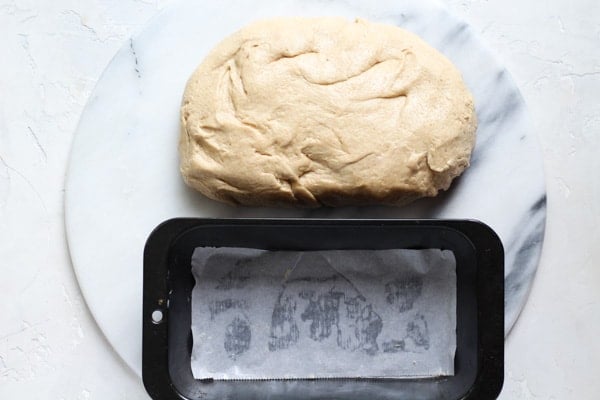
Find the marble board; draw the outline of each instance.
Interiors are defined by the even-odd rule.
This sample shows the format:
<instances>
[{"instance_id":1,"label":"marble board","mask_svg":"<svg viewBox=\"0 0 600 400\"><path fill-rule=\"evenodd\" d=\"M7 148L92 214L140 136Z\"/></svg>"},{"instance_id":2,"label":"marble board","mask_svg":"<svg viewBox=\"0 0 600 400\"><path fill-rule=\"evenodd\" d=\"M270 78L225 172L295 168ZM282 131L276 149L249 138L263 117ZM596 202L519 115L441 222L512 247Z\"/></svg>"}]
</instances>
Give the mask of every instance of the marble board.
<instances>
[{"instance_id":1,"label":"marble board","mask_svg":"<svg viewBox=\"0 0 600 400\"><path fill-rule=\"evenodd\" d=\"M119 50L102 75L83 113L73 141L65 197L65 214L68 243L75 272L85 299L96 321L115 350L134 371L141 375L142 256L145 240L154 227L164 220L174 217L293 217L344 218L461 218L478 219L490 225L502 238L506 254L506 334L511 330L526 300L541 253L546 217L546 196L541 151L519 91L509 74L466 24L450 14L442 4L434 0L388 0L373 2L354 0L269 0L253 1L228 0L216 2L176 2L155 18ZM479 126L471 167L455 182L450 190L433 199L425 199L403 208L378 207L306 210L235 208L212 201L186 187L179 176L177 146L179 130L179 104L187 78L211 48L225 36L255 19L279 15L335 15L351 18L360 17L401 26L418 34L452 60L461 71L475 97Z\"/></svg>"}]
</instances>

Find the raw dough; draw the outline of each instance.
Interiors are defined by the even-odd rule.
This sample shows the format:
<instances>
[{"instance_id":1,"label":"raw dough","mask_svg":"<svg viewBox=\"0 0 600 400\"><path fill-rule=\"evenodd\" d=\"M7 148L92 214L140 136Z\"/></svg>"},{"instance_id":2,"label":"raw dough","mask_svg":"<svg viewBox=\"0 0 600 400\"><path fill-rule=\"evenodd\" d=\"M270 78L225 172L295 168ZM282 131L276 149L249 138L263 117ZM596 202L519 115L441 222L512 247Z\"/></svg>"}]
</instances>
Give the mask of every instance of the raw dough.
<instances>
[{"instance_id":1,"label":"raw dough","mask_svg":"<svg viewBox=\"0 0 600 400\"><path fill-rule=\"evenodd\" d=\"M350 21L340 18L277 18L254 23L222 41L207 57L188 81L181 108L180 167L185 182L210 198L234 204L271 206L294 205L309 207L378 204L401 205L424 196L435 196L468 167L477 125L472 96L466 87L459 72L448 59L415 35L397 27L360 20Z\"/></svg>"}]
</instances>

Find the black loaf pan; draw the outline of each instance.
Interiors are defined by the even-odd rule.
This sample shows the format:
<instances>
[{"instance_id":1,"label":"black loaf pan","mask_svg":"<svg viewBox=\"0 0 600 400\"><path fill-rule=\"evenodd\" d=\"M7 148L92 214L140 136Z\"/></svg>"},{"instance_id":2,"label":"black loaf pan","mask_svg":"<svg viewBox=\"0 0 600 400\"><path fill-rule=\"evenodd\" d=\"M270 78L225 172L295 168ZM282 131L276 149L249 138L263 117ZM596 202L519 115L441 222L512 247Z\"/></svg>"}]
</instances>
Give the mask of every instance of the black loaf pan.
<instances>
[{"instance_id":1,"label":"black loaf pan","mask_svg":"<svg viewBox=\"0 0 600 400\"><path fill-rule=\"evenodd\" d=\"M468 220L388 220L254 219L171 219L159 225L148 238L144 253L143 324L143 381L147 391L154 400L207 399L402 399L418 400L441 399L454 400L458 399L481 400L498 398L503 382L504 335L504 255L502 245L497 235L484 223ZM456 259L457 287L457 345L455 357L455 375L450 377L401 379L339 379L228 381L197 380L193 378L190 363L192 343L191 328L191 292L195 281L191 272L191 256L195 248L200 246L257 248L273 250L390 249L445 249L453 251ZM162 319L158 323L156 310L162 312Z\"/></svg>"}]
</instances>

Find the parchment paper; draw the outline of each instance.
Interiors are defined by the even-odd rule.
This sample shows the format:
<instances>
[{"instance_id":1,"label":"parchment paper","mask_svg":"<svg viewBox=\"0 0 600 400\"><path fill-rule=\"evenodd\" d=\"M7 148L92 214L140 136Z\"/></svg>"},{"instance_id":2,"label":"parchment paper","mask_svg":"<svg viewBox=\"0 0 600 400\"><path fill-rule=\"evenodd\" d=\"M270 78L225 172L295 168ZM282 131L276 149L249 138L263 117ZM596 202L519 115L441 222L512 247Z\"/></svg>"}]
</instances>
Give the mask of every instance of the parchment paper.
<instances>
[{"instance_id":1,"label":"parchment paper","mask_svg":"<svg viewBox=\"0 0 600 400\"><path fill-rule=\"evenodd\" d=\"M236 248L216 248L200 247L195 249L192 259L192 269L196 282L192 295L192 320L193 346L191 365L195 379L282 379L362 377L400 378L444 376L453 375L456 344L456 286L455 259L452 252L434 249L420 250L345 250L294 252Z\"/></svg>"}]
</instances>

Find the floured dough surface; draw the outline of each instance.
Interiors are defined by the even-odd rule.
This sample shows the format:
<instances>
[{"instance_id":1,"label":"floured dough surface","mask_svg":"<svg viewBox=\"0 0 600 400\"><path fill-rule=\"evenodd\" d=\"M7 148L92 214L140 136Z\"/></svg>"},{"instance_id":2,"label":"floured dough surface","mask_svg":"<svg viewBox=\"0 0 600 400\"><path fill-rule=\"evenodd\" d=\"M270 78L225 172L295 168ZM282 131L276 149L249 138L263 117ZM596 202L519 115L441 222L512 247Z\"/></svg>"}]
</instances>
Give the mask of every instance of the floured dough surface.
<instances>
[{"instance_id":1,"label":"floured dough surface","mask_svg":"<svg viewBox=\"0 0 600 400\"><path fill-rule=\"evenodd\" d=\"M414 34L394 26L335 18L278 18L254 23L225 39L212 50L188 81L181 108L180 169L186 183L211 198L234 204L273 206L296 205L305 207L380 204L401 205L420 197L436 195L467 167L475 140L476 122L473 100L458 71L449 60Z\"/></svg>"}]
</instances>

